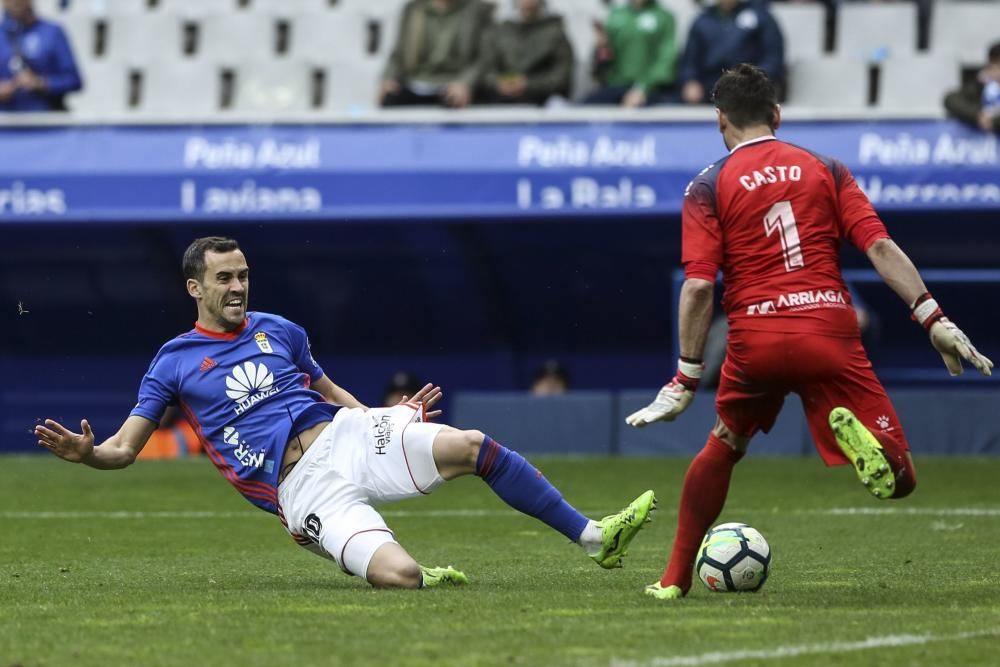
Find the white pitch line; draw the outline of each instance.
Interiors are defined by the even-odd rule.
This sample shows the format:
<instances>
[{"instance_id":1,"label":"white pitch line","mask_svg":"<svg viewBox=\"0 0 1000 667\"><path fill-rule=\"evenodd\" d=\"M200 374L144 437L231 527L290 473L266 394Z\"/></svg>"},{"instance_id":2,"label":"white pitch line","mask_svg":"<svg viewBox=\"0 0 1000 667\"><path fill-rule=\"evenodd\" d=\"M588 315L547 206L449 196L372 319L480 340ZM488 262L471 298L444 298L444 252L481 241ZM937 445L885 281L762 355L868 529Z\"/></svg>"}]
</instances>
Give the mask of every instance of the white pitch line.
<instances>
[{"instance_id":1,"label":"white pitch line","mask_svg":"<svg viewBox=\"0 0 1000 667\"><path fill-rule=\"evenodd\" d=\"M987 637L1000 637L1000 627L986 630L949 635L890 635L869 637L859 641L840 641L811 644L779 646L769 649L710 652L697 655L662 657L658 657L648 661L612 661L612 667L697 667L749 660L773 660L808 655L837 654L885 648L892 648L926 644L934 642L948 642Z\"/></svg>"},{"instance_id":2,"label":"white pitch line","mask_svg":"<svg viewBox=\"0 0 1000 667\"><path fill-rule=\"evenodd\" d=\"M848 507L814 511L806 510L796 513L836 515L903 515L926 516L1000 516L1000 508L994 507L972 508L944 508L922 507Z\"/></svg>"},{"instance_id":3,"label":"white pitch line","mask_svg":"<svg viewBox=\"0 0 1000 667\"><path fill-rule=\"evenodd\" d=\"M0 511L0 519L42 520L77 519L231 519L267 517L266 513L251 510L243 511L117 511L113 510L73 511ZM883 515L906 516L1000 517L1000 507L964 508L941 508L927 507L905 508L863 507L845 507L822 510L790 510L788 514L803 515L848 516L876 516ZM414 517L421 518L465 518L506 517L516 515L517 511L506 509L446 509L424 510L388 510L380 511L386 518ZM772 514L775 510L745 509L746 514ZM584 514L597 516L605 510L585 510Z\"/></svg>"}]
</instances>

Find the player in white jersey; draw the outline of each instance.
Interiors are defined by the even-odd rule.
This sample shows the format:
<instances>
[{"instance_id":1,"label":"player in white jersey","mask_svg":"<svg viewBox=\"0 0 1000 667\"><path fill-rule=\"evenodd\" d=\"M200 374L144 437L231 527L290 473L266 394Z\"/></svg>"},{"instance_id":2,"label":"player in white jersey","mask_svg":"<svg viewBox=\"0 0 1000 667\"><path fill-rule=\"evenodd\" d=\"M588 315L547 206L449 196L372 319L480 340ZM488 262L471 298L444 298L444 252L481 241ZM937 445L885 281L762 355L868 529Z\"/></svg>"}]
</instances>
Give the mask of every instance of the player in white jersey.
<instances>
[{"instance_id":1,"label":"player in white jersey","mask_svg":"<svg viewBox=\"0 0 1000 667\"><path fill-rule=\"evenodd\" d=\"M168 404L179 404L195 427L210 458L226 479L255 506L278 515L297 543L335 561L345 572L367 579L373 586L414 588L444 583L465 583L466 575L451 568L423 568L398 544L374 505L426 494L445 481L473 473L483 479L509 506L539 519L581 546L604 569L619 566L630 542L648 519L656 501L649 490L619 513L594 522L581 514L524 458L476 430L461 430L425 421L440 412L425 412L440 400L441 389L430 384L395 407L369 409L327 377L311 355L304 329L278 316L247 311L249 281L247 261L235 241L217 236L195 240L186 251L183 263L187 289L198 305L196 328L164 344L140 385L139 402L118 432L97 446L89 424L83 419L79 435L50 419L35 428L39 443L64 459L104 470L130 466L151 435Z\"/></svg>"}]
</instances>

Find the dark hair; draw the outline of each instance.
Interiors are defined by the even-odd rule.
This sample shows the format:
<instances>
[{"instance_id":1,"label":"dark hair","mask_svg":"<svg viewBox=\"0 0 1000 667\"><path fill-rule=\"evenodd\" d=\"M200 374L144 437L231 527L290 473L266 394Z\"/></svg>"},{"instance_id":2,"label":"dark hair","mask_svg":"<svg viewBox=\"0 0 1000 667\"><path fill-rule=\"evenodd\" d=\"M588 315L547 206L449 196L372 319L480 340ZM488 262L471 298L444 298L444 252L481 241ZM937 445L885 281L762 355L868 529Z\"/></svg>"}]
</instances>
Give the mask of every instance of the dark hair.
<instances>
[{"instance_id":1,"label":"dark hair","mask_svg":"<svg viewBox=\"0 0 1000 667\"><path fill-rule=\"evenodd\" d=\"M383 390L383 397L387 398L392 394L398 392L411 397L424 386L422 381L415 375L406 371L397 371Z\"/></svg>"},{"instance_id":2,"label":"dark hair","mask_svg":"<svg viewBox=\"0 0 1000 667\"><path fill-rule=\"evenodd\" d=\"M989 47L988 52L988 63L1000 63L1000 42L996 42Z\"/></svg>"},{"instance_id":3,"label":"dark hair","mask_svg":"<svg viewBox=\"0 0 1000 667\"><path fill-rule=\"evenodd\" d=\"M730 123L740 129L758 125L772 126L774 122L774 109L777 104L777 94L775 86L763 70L754 65L745 63L724 72L715 85L712 92L712 100L720 111L725 113Z\"/></svg>"},{"instance_id":4,"label":"dark hair","mask_svg":"<svg viewBox=\"0 0 1000 667\"><path fill-rule=\"evenodd\" d=\"M182 270L186 279L203 280L206 268L205 253L209 251L223 253L238 250L239 246L236 240L224 237L202 237L194 240L185 251L182 262Z\"/></svg>"},{"instance_id":5,"label":"dark hair","mask_svg":"<svg viewBox=\"0 0 1000 667\"><path fill-rule=\"evenodd\" d=\"M546 378L553 378L561 382L568 387L570 382L568 370L557 359L549 359L539 368L534 377L533 383L534 383Z\"/></svg>"}]
</instances>

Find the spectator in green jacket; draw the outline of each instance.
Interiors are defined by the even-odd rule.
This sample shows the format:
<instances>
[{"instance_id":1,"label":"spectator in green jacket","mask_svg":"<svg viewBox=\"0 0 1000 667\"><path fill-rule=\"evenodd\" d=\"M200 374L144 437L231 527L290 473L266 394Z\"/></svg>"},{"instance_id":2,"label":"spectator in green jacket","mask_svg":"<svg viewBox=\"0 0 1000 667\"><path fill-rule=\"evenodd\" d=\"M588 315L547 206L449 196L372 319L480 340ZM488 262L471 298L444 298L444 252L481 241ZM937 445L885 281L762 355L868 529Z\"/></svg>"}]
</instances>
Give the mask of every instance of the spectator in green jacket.
<instances>
[{"instance_id":1,"label":"spectator in green jacket","mask_svg":"<svg viewBox=\"0 0 1000 667\"><path fill-rule=\"evenodd\" d=\"M512 103L544 105L552 95L569 96L573 76L574 56L560 16L549 13L544 0L514 0L517 12L513 19L504 22L492 31L484 46L484 72L480 102L489 103Z\"/></svg>"},{"instance_id":2,"label":"spectator in green jacket","mask_svg":"<svg viewBox=\"0 0 1000 667\"><path fill-rule=\"evenodd\" d=\"M480 0L411 0L404 6L398 37L384 73L381 89L381 105L386 106L417 105L443 105L456 108L467 107L472 100L474 89L482 75L482 50L480 46L492 23L492 5Z\"/></svg>"},{"instance_id":3,"label":"spectator in green jacket","mask_svg":"<svg viewBox=\"0 0 1000 667\"><path fill-rule=\"evenodd\" d=\"M944 103L949 114L961 121L987 132L1000 133L1000 41L989 47L987 64L980 72L976 80L969 81L958 90L950 93L945 97Z\"/></svg>"},{"instance_id":4,"label":"spectator in green jacket","mask_svg":"<svg viewBox=\"0 0 1000 667\"><path fill-rule=\"evenodd\" d=\"M677 53L674 16L653 0L629 0L611 10L605 25L595 24L596 42L594 73L601 87L586 98L586 104L619 104L625 107L637 107L675 99L676 95L673 91Z\"/></svg>"}]
</instances>

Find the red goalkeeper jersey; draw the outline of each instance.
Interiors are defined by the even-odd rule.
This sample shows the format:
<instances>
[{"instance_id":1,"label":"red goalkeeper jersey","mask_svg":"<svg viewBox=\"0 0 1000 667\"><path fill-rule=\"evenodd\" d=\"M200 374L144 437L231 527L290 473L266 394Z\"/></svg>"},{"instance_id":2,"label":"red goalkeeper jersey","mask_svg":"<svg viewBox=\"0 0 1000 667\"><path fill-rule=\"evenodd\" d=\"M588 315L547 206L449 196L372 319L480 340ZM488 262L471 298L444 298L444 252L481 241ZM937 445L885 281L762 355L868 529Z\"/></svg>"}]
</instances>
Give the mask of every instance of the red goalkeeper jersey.
<instances>
[{"instance_id":1,"label":"red goalkeeper jersey","mask_svg":"<svg viewBox=\"0 0 1000 667\"><path fill-rule=\"evenodd\" d=\"M682 218L682 256L686 277L713 281L721 268L724 286L723 304L733 330L781 331L846 336L858 336L856 316L840 270L839 251L844 237L864 253L878 239L889 237L887 231L847 168L840 162L766 136L739 145L724 158L709 166L692 181L685 193Z\"/></svg>"}]
</instances>

